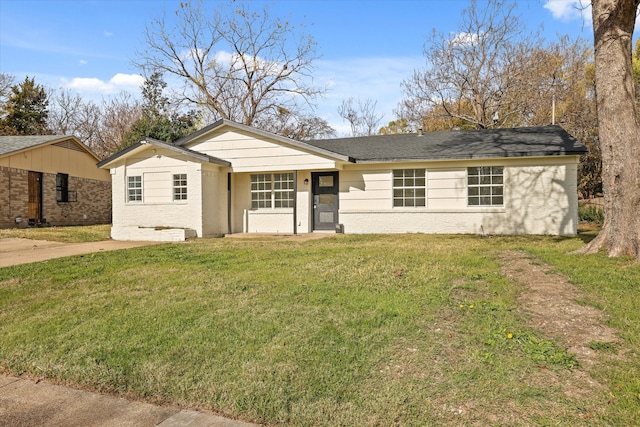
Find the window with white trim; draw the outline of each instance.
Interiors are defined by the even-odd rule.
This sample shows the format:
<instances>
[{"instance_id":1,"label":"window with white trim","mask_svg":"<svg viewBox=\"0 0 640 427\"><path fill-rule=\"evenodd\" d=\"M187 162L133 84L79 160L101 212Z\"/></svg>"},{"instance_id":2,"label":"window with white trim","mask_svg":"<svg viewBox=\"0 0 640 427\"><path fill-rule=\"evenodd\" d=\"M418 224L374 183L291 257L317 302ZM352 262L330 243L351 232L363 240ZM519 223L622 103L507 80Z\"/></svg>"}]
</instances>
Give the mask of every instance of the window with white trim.
<instances>
[{"instance_id":1,"label":"window with white trim","mask_svg":"<svg viewBox=\"0 0 640 427\"><path fill-rule=\"evenodd\" d=\"M127 176L127 200L130 202L138 201L142 202L142 176Z\"/></svg>"},{"instance_id":2,"label":"window with white trim","mask_svg":"<svg viewBox=\"0 0 640 427\"><path fill-rule=\"evenodd\" d=\"M467 168L467 180L468 206L504 206L504 181L503 176L504 168L501 166L482 166L480 167L471 167Z\"/></svg>"},{"instance_id":3,"label":"window with white trim","mask_svg":"<svg viewBox=\"0 0 640 427\"><path fill-rule=\"evenodd\" d=\"M293 207L294 193L294 182L293 173L277 173L273 174L251 174L251 205L252 209L272 208L289 208Z\"/></svg>"},{"instance_id":4,"label":"window with white trim","mask_svg":"<svg viewBox=\"0 0 640 427\"><path fill-rule=\"evenodd\" d=\"M426 188L425 169L397 169L393 171L393 207L426 207Z\"/></svg>"},{"instance_id":5,"label":"window with white trim","mask_svg":"<svg viewBox=\"0 0 640 427\"><path fill-rule=\"evenodd\" d=\"M187 200L187 174L173 174L173 201Z\"/></svg>"}]
</instances>

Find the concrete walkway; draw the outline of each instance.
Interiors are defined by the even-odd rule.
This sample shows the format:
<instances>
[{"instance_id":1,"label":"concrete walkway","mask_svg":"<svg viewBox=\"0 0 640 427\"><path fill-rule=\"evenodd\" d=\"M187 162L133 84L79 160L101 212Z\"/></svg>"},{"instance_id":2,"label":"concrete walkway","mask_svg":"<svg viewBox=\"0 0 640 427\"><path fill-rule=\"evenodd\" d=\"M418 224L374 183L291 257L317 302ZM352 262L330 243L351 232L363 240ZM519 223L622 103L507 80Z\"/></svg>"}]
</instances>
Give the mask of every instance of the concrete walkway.
<instances>
[{"instance_id":1,"label":"concrete walkway","mask_svg":"<svg viewBox=\"0 0 640 427\"><path fill-rule=\"evenodd\" d=\"M81 255L104 251L116 250L149 245L156 244L159 242L118 241L110 240L97 242L77 243L67 243L39 240L35 240L16 238L2 238L0 241L0 267L43 261L50 259L77 255Z\"/></svg>"},{"instance_id":2,"label":"concrete walkway","mask_svg":"<svg viewBox=\"0 0 640 427\"><path fill-rule=\"evenodd\" d=\"M113 427L128 426L143 427L148 426L171 427L250 427L258 425L228 419L209 413L186 410L172 407L165 407L59 386L43 381L38 382L4 375L0 375L0 426L23 427L47 426L52 427ZM67 243L11 238L1 238L0 243L0 267L44 261L49 259L156 244L158 242L140 242L108 241L84 243Z\"/></svg>"},{"instance_id":3,"label":"concrete walkway","mask_svg":"<svg viewBox=\"0 0 640 427\"><path fill-rule=\"evenodd\" d=\"M186 410L170 407L163 407L141 402L130 401L120 398L67 388L42 381L37 383L33 381L14 377L0 376L0 426L25 427L47 426L52 427L116 427L127 426L144 427L148 426L171 427L254 427L258 425L228 419L208 413Z\"/></svg>"}]
</instances>

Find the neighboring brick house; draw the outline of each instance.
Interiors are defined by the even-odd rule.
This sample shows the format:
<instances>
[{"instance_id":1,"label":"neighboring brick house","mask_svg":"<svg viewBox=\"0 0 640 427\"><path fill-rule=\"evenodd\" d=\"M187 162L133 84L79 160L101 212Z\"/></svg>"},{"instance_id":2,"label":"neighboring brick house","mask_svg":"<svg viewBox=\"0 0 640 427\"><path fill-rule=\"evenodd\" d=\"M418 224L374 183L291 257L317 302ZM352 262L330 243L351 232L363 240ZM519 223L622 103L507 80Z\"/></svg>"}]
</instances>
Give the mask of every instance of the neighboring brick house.
<instances>
[{"instance_id":1,"label":"neighboring brick house","mask_svg":"<svg viewBox=\"0 0 640 427\"><path fill-rule=\"evenodd\" d=\"M108 171L97 168L98 158L74 136L46 135L48 136L0 136L0 228L20 227L46 225L59 226L68 225L103 224L111 222L111 178Z\"/></svg>"},{"instance_id":2,"label":"neighboring brick house","mask_svg":"<svg viewBox=\"0 0 640 427\"><path fill-rule=\"evenodd\" d=\"M150 139L134 145L101 162L97 166L110 170L113 181L113 224L111 235L116 240L183 240L191 236L204 237L235 233L307 233L321 231L352 233L458 233L575 235L577 230L577 164L586 148L559 126L385 135L310 141L297 141L227 120L221 120L171 145Z\"/></svg>"}]
</instances>

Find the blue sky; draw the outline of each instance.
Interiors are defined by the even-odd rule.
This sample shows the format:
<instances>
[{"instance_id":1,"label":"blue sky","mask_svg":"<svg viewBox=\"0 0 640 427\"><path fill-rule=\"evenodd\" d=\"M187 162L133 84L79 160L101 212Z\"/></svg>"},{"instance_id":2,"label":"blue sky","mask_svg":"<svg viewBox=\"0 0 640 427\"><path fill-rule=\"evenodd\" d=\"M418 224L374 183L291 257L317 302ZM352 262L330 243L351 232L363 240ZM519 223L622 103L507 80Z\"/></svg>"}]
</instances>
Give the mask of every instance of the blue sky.
<instances>
[{"instance_id":1,"label":"blue sky","mask_svg":"<svg viewBox=\"0 0 640 427\"><path fill-rule=\"evenodd\" d=\"M394 118L393 111L401 97L400 83L424 65L423 48L427 36L433 31L455 34L461 18L461 12L469 3L465 0L405 0L385 1L288 0L268 2L272 14L296 23L304 22L317 43L321 58L316 64L315 81L329 88L326 97L320 100L316 112L343 134L349 128L338 115L336 109L343 99L351 97L376 100L378 113L384 114L383 125ZM125 89L138 97L141 78L138 71L132 64L136 51L143 47L145 26L164 14L169 18L178 7L180 1L158 0L1 0L0 5L0 71L14 75L19 82L27 75L48 86L69 88L88 98L97 100ZM584 20L576 6L580 0L525 0L519 2L519 10L530 31L542 26L546 39L554 39L558 33L592 40L589 10ZM250 1L261 8L265 1Z\"/></svg>"}]
</instances>

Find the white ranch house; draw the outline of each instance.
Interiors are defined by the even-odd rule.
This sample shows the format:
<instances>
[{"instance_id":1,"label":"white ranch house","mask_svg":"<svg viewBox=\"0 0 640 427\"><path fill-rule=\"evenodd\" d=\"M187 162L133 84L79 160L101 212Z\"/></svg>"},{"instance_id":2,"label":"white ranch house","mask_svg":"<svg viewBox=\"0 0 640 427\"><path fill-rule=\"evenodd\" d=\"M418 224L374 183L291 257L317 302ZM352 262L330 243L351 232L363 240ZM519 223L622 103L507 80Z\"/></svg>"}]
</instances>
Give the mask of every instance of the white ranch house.
<instances>
[{"instance_id":1,"label":"white ranch house","mask_svg":"<svg viewBox=\"0 0 640 427\"><path fill-rule=\"evenodd\" d=\"M226 120L219 121L171 145L150 139L136 144L99 163L99 167L110 170L112 181L113 226L111 233L115 240L145 240L178 241L193 237L210 237L236 233L279 233L288 234L322 232L367 233L435 233L575 235L577 231L577 164L586 148L559 126L386 135L301 142Z\"/></svg>"}]
</instances>

